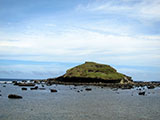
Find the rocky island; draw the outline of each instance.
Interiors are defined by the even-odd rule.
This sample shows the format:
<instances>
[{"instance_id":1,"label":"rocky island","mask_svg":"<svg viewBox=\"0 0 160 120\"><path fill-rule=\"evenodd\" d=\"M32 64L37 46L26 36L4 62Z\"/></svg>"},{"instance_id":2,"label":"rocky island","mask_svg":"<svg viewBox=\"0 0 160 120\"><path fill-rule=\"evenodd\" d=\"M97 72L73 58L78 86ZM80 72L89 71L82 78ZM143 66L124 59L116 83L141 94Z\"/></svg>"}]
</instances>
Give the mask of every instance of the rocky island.
<instances>
[{"instance_id":1,"label":"rocky island","mask_svg":"<svg viewBox=\"0 0 160 120\"><path fill-rule=\"evenodd\" d=\"M61 84L83 84L100 85L123 84L132 84L133 82L133 81L131 77L118 72L117 71L116 69L115 69L109 65L101 64L93 62L85 62L85 63L72 68L68 70L67 70L65 74L59 77L55 78L51 78L47 79L47 80L49 84L54 84L56 83Z\"/></svg>"}]
</instances>

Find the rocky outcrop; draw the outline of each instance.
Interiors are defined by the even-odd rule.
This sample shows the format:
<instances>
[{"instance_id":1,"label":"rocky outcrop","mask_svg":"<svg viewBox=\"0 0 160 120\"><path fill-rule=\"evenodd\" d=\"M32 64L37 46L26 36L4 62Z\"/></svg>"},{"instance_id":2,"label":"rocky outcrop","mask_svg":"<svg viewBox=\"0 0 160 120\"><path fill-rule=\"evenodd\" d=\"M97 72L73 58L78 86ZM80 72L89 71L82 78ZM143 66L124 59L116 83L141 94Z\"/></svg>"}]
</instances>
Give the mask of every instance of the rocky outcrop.
<instances>
[{"instance_id":1,"label":"rocky outcrop","mask_svg":"<svg viewBox=\"0 0 160 120\"><path fill-rule=\"evenodd\" d=\"M95 63L96 62L85 62L84 64L80 65L77 66L68 70L67 71L64 75L54 79L48 79L48 81L54 80L53 81L67 82L88 83L119 83L123 84L128 83L132 83L132 81L131 77L128 76L121 73L117 72L117 70L112 67L108 65Z\"/></svg>"}]
</instances>

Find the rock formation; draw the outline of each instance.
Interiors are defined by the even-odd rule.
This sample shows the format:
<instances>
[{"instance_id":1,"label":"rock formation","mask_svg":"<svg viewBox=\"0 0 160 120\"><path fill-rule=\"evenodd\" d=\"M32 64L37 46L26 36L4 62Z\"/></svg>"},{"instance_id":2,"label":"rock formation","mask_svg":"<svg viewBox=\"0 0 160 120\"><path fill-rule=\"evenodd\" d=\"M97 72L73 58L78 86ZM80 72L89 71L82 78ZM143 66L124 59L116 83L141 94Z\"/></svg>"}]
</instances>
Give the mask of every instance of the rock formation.
<instances>
[{"instance_id":1,"label":"rock formation","mask_svg":"<svg viewBox=\"0 0 160 120\"><path fill-rule=\"evenodd\" d=\"M131 77L125 75L121 73L118 73L117 70L112 67L108 65L95 63L96 62L84 62L86 63L77 66L66 71L66 73L62 76L58 77L54 79L55 81L68 82L81 82L92 83L90 82L97 83L119 83L123 84L124 83L128 83L132 82L132 81Z\"/></svg>"}]
</instances>

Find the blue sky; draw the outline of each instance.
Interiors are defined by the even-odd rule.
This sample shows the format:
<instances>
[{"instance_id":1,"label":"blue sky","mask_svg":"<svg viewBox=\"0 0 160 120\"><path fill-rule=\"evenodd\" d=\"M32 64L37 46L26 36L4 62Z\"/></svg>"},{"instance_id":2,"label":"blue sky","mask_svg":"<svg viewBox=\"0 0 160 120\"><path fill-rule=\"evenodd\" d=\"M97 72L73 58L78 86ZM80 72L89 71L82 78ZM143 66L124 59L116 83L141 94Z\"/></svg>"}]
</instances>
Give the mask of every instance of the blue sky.
<instances>
[{"instance_id":1,"label":"blue sky","mask_svg":"<svg viewBox=\"0 0 160 120\"><path fill-rule=\"evenodd\" d=\"M160 28L160 0L85 0L0 0L0 78L42 78L55 77L64 74L67 69L76 65L84 63L86 61L93 61L106 64L109 64L115 67L118 71L126 74L132 76L134 80L160 80Z\"/></svg>"}]
</instances>

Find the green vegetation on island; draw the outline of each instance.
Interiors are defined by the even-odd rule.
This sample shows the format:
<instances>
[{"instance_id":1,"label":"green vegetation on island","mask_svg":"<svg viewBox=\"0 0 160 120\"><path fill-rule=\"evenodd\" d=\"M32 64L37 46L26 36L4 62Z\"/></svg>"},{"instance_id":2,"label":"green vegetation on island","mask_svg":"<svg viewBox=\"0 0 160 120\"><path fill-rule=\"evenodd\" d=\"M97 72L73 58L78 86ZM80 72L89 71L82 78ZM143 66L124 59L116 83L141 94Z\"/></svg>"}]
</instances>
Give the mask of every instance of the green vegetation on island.
<instances>
[{"instance_id":1,"label":"green vegetation on island","mask_svg":"<svg viewBox=\"0 0 160 120\"><path fill-rule=\"evenodd\" d=\"M127 83L133 81L130 79L132 78L121 73L118 73L117 70L110 66L109 65L101 64L93 62L84 62L86 63L77 66L66 71L66 75L65 73L64 75L57 78L56 79L56 80L69 82L109 82L107 83L111 82L112 84L112 82L119 83Z\"/></svg>"}]
</instances>

